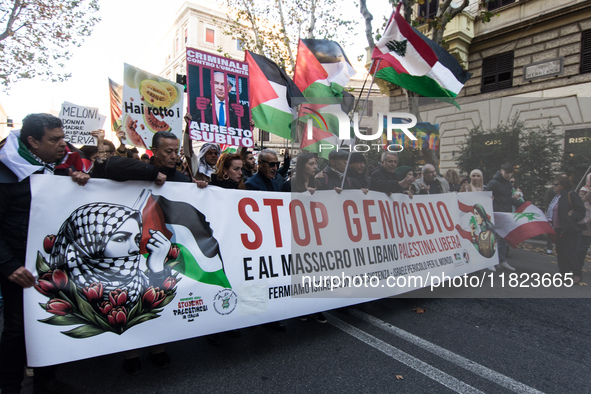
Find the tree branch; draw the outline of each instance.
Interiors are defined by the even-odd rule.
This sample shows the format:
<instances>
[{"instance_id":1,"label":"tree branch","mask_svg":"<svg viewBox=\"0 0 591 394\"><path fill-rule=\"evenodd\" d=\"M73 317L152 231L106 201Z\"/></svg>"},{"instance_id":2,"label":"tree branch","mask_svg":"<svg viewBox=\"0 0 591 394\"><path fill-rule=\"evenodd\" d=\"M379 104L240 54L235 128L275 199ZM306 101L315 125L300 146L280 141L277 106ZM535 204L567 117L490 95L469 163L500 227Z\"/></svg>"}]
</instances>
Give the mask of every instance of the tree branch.
<instances>
[{"instance_id":1,"label":"tree branch","mask_svg":"<svg viewBox=\"0 0 591 394\"><path fill-rule=\"evenodd\" d=\"M372 27L373 15L369 11L366 4L366 0L360 0L360 11L365 21L365 33L368 44L371 50L375 47L375 43L372 32Z\"/></svg>"},{"instance_id":2,"label":"tree branch","mask_svg":"<svg viewBox=\"0 0 591 394\"><path fill-rule=\"evenodd\" d=\"M15 0L13 7L11 11L10 16L7 22L5 31L0 34L0 41L1 41L13 35L14 33L15 32L11 29L16 20L21 9L21 7L24 7L21 0Z\"/></svg>"}]
</instances>

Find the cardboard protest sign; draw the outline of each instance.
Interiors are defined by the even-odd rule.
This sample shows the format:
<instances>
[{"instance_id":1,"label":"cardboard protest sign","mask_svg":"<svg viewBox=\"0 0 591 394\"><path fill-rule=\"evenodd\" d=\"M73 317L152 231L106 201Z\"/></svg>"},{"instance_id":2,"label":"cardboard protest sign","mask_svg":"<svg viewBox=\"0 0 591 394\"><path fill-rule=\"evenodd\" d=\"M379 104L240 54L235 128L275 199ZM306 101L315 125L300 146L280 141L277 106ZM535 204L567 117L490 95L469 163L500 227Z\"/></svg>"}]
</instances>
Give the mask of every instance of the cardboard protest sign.
<instances>
[{"instance_id":1,"label":"cardboard protest sign","mask_svg":"<svg viewBox=\"0 0 591 394\"><path fill-rule=\"evenodd\" d=\"M187 48L187 75L189 110L192 117L190 136L192 140L228 145L250 147L254 147L253 136L250 124L251 119L248 86L248 67L247 63L208 53L191 48Z\"/></svg>"},{"instance_id":2,"label":"cardboard protest sign","mask_svg":"<svg viewBox=\"0 0 591 394\"><path fill-rule=\"evenodd\" d=\"M73 144L90 145L97 145L96 139L90 135L91 132L100 128L104 122L106 118L99 114L99 108L81 106L65 101L62 105L59 116L62 121L65 135L65 141Z\"/></svg>"},{"instance_id":3,"label":"cardboard protest sign","mask_svg":"<svg viewBox=\"0 0 591 394\"><path fill-rule=\"evenodd\" d=\"M149 149L152 143L153 134L160 131L172 131L180 141L182 135L183 121L183 105L184 95L182 86L156 75L148 73L125 63L124 70L124 77L122 111L122 127L125 132L127 143L145 149Z\"/></svg>"}]
</instances>

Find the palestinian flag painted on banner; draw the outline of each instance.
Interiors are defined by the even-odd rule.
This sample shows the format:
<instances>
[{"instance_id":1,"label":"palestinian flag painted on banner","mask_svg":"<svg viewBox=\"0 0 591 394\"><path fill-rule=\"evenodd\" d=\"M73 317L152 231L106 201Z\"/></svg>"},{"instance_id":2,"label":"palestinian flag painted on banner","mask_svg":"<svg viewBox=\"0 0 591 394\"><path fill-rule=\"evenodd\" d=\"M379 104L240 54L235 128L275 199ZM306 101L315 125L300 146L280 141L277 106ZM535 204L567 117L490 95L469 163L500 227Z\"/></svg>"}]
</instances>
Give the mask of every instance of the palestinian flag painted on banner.
<instances>
[{"instance_id":1,"label":"palestinian flag painted on banner","mask_svg":"<svg viewBox=\"0 0 591 394\"><path fill-rule=\"evenodd\" d=\"M503 238L514 248L520 243L526 240L542 234L550 234L555 236L555 231L550 225L543 211L528 201L518 208L516 212L512 213L496 212L494 214L496 229L499 236Z\"/></svg>"},{"instance_id":2,"label":"palestinian flag painted on banner","mask_svg":"<svg viewBox=\"0 0 591 394\"><path fill-rule=\"evenodd\" d=\"M225 273L218 243L214 237L212 230L204 215L191 205L183 202L171 201L161 196L151 196L148 199L142 213L143 226L140 253L147 254L146 244L151 237L150 230L157 230L161 232L171 241L172 245L179 247L179 253L175 260L173 268L186 276L199 282L226 288L232 288Z\"/></svg>"},{"instance_id":3,"label":"palestinian flag painted on banner","mask_svg":"<svg viewBox=\"0 0 591 394\"><path fill-rule=\"evenodd\" d=\"M329 150L320 150L320 144L327 144L338 145L339 141L337 137L339 131L338 118L333 114L339 110L346 115L352 110L354 102L353 96L344 90L350 79L356 73L340 45L334 41L327 40L305 39L299 41L297 58L294 75L294 81L308 102L301 106L298 120L307 125L311 118L313 134L309 136L305 125L301 141L301 148L327 157Z\"/></svg>"},{"instance_id":4,"label":"palestinian flag painted on banner","mask_svg":"<svg viewBox=\"0 0 591 394\"><path fill-rule=\"evenodd\" d=\"M391 18L384 34L375 47L372 55L373 65L370 71L376 78L380 78L426 97L432 97L451 102L457 106L453 99L457 96L471 75L463 69L454 57L434 42L423 35L408 24L400 12L401 2L397 7Z\"/></svg>"},{"instance_id":5,"label":"palestinian flag painted on banner","mask_svg":"<svg viewBox=\"0 0 591 394\"><path fill-rule=\"evenodd\" d=\"M256 127L260 129L287 139L291 138L291 124L293 120L292 101L293 97L301 97L301 92L291 79L276 63L265 57L246 51L245 60L248 64L249 70L249 87L252 118Z\"/></svg>"},{"instance_id":6,"label":"palestinian flag painted on banner","mask_svg":"<svg viewBox=\"0 0 591 394\"><path fill-rule=\"evenodd\" d=\"M122 107L122 93L123 86L115 82L109 78L109 85L110 105L111 127L113 131L117 131L121 125Z\"/></svg>"}]
</instances>

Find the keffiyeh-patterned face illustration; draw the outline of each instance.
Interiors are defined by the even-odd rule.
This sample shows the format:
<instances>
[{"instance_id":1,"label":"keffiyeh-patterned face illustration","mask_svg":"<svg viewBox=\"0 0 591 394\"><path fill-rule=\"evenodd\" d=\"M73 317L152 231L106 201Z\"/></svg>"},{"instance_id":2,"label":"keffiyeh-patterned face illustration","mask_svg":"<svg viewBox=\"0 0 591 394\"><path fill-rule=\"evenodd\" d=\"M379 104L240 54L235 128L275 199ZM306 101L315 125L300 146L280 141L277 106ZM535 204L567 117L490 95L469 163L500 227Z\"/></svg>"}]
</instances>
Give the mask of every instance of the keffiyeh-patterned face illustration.
<instances>
[{"instance_id":1,"label":"keffiyeh-patterned face illustration","mask_svg":"<svg viewBox=\"0 0 591 394\"><path fill-rule=\"evenodd\" d=\"M105 294L118 288L128 290L128 299L130 303L134 303L139 299L142 290L147 284L147 279L139 268L140 257L139 250L139 242L141 235L141 212L122 205L101 203L90 203L82 206L75 210L63 224L58 233L50 257L50 267L68 271L73 281L81 288L88 286L94 282L103 284Z\"/></svg>"}]
</instances>

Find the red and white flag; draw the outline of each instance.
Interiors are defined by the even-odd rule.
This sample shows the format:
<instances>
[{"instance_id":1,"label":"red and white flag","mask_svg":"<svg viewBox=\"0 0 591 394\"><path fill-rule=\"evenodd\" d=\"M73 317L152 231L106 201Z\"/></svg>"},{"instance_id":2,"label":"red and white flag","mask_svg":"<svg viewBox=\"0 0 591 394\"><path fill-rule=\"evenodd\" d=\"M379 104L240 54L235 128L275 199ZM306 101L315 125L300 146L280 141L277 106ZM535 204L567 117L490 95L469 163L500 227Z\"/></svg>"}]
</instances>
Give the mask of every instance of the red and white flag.
<instances>
[{"instance_id":1,"label":"red and white flag","mask_svg":"<svg viewBox=\"0 0 591 394\"><path fill-rule=\"evenodd\" d=\"M545 233L555 235L555 231L550 225L543 211L528 201L519 207L517 211L513 213L494 212L495 227L497 234L508 242L514 248L520 243L526 240Z\"/></svg>"}]
</instances>

